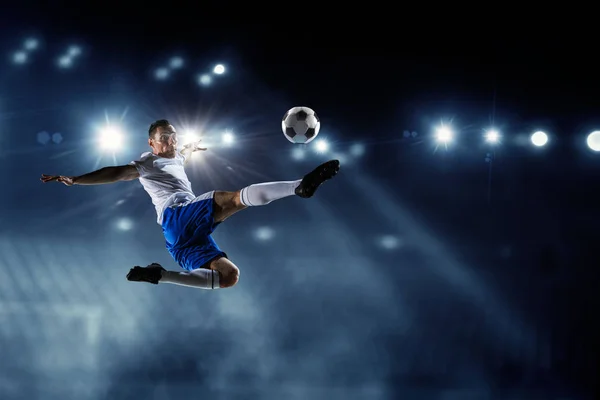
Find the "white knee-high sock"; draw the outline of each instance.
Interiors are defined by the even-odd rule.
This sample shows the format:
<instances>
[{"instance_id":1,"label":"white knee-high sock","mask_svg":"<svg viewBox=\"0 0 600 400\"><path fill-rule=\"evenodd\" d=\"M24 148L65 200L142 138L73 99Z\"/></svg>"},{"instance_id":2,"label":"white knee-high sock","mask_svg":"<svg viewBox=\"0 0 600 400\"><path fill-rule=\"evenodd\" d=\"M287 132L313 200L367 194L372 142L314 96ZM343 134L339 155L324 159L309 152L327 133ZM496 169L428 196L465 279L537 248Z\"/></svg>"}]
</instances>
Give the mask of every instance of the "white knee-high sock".
<instances>
[{"instance_id":1,"label":"white knee-high sock","mask_svg":"<svg viewBox=\"0 0 600 400\"><path fill-rule=\"evenodd\" d=\"M266 205L275 200L294 195L295 194L295 190L301 182L301 180L297 180L295 181L291 181L271 182L255 184L246 187L241 190L240 199L242 204L246 206L259 206Z\"/></svg>"},{"instance_id":2,"label":"white knee-high sock","mask_svg":"<svg viewBox=\"0 0 600 400\"><path fill-rule=\"evenodd\" d=\"M198 269L188 272L163 271L159 283L169 283L184 286L206 289L216 289L220 288L219 283L219 271L208 269Z\"/></svg>"}]
</instances>

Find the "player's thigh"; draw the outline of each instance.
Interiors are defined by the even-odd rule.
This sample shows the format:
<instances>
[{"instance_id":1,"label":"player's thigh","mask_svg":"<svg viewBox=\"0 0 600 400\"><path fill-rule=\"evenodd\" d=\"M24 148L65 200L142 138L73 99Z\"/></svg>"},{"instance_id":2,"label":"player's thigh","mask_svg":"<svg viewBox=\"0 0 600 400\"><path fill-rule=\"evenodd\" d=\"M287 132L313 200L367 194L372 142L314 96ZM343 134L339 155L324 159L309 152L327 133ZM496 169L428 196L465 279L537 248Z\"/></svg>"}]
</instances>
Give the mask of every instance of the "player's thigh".
<instances>
[{"instance_id":1,"label":"player's thigh","mask_svg":"<svg viewBox=\"0 0 600 400\"><path fill-rule=\"evenodd\" d=\"M214 201L214 206L213 211L214 221L217 223L221 222L237 212L246 208L246 206L242 204L240 196L240 191L231 192L225 191L215 191L213 199Z\"/></svg>"},{"instance_id":2,"label":"player's thigh","mask_svg":"<svg viewBox=\"0 0 600 400\"><path fill-rule=\"evenodd\" d=\"M239 280L240 272L238 267L226 257L221 257L212 261L209 265L210 269L215 270L219 272L221 277L221 281L220 283L222 287L229 287L235 285Z\"/></svg>"}]
</instances>

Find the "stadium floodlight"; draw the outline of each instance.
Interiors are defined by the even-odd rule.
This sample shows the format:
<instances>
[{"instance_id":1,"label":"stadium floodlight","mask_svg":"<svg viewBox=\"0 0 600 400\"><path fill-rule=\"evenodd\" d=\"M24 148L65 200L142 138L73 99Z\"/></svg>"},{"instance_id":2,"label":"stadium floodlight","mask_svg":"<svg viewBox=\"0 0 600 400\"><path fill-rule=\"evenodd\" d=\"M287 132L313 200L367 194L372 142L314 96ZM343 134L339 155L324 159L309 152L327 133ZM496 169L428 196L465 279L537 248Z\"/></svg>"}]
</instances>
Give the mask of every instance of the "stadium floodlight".
<instances>
[{"instance_id":1,"label":"stadium floodlight","mask_svg":"<svg viewBox=\"0 0 600 400\"><path fill-rule=\"evenodd\" d=\"M304 159L305 157L305 150L301 147L297 146L293 146L295 147L292 147L291 155L294 160L299 161Z\"/></svg>"},{"instance_id":2,"label":"stadium floodlight","mask_svg":"<svg viewBox=\"0 0 600 400\"><path fill-rule=\"evenodd\" d=\"M203 74L198 77L198 83L202 86L207 86L211 84L212 80L211 76L207 74Z\"/></svg>"},{"instance_id":3,"label":"stadium floodlight","mask_svg":"<svg viewBox=\"0 0 600 400\"><path fill-rule=\"evenodd\" d=\"M547 144L548 140L548 137L546 133L541 131L537 131L531 135L531 141L533 145L537 147L541 147Z\"/></svg>"},{"instance_id":4,"label":"stadium floodlight","mask_svg":"<svg viewBox=\"0 0 600 400\"><path fill-rule=\"evenodd\" d=\"M600 152L600 131L594 131L588 135L586 141L587 145L591 150L596 152Z\"/></svg>"},{"instance_id":5,"label":"stadium floodlight","mask_svg":"<svg viewBox=\"0 0 600 400\"><path fill-rule=\"evenodd\" d=\"M446 144L452 141L454 137L454 133L452 131L448 126L443 125L436 129L436 139L438 142Z\"/></svg>"},{"instance_id":6,"label":"stadium floodlight","mask_svg":"<svg viewBox=\"0 0 600 400\"><path fill-rule=\"evenodd\" d=\"M323 139L317 139L315 142L315 144L314 148L316 152L321 154L326 153L329 149L329 145L327 141Z\"/></svg>"},{"instance_id":7,"label":"stadium floodlight","mask_svg":"<svg viewBox=\"0 0 600 400\"><path fill-rule=\"evenodd\" d=\"M224 65L220 64L218 64L214 66L213 71L214 74L221 75L225 73L225 69Z\"/></svg>"},{"instance_id":8,"label":"stadium floodlight","mask_svg":"<svg viewBox=\"0 0 600 400\"><path fill-rule=\"evenodd\" d=\"M230 145L234 142L234 136L231 132L227 131L223 133L222 137L222 141L224 144L229 146Z\"/></svg>"},{"instance_id":9,"label":"stadium floodlight","mask_svg":"<svg viewBox=\"0 0 600 400\"><path fill-rule=\"evenodd\" d=\"M494 144L498 143L500 139L500 135L499 132L493 129L488 131L485 134L485 140L489 143Z\"/></svg>"},{"instance_id":10,"label":"stadium floodlight","mask_svg":"<svg viewBox=\"0 0 600 400\"><path fill-rule=\"evenodd\" d=\"M357 143L355 144L353 144L350 148L350 154L355 157L359 157L365 154L365 147L363 144Z\"/></svg>"},{"instance_id":11,"label":"stadium floodlight","mask_svg":"<svg viewBox=\"0 0 600 400\"><path fill-rule=\"evenodd\" d=\"M167 68L161 67L162 68L158 68L154 71L154 75L157 80L164 80L168 78L169 76L169 71Z\"/></svg>"},{"instance_id":12,"label":"stadium floodlight","mask_svg":"<svg viewBox=\"0 0 600 400\"><path fill-rule=\"evenodd\" d=\"M172 57L169 62L169 67L173 69L178 69L183 67L184 62L183 58L176 56L174 57Z\"/></svg>"},{"instance_id":13,"label":"stadium floodlight","mask_svg":"<svg viewBox=\"0 0 600 400\"><path fill-rule=\"evenodd\" d=\"M12 57L12 61L16 64L23 64L27 62L28 58L28 56L26 52L24 51L18 51L14 53Z\"/></svg>"},{"instance_id":14,"label":"stadium floodlight","mask_svg":"<svg viewBox=\"0 0 600 400\"><path fill-rule=\"evenodd\" d=\"M133 227L133 223L130 219L126 218L122 218L117 221L116 226L119 230L124 231L128 231L132 229Z\"/></svg>"},{"instance_id":15,"label":"stadium floodlight","mask_svg":"<svg viewBox=\"0 0 600 400\"><path fill-rule=\"evenodd\" d=\"M63 55L57 59L57 63L60 68L65 68L63 69L70 68L73 64L73 60L71 56L67 55Z\"/></svg>"},{"instance_id":16,"label":"stadium floodlight","mask_svg":"<svg viewBox=\"0 0 600 400\"><path fill-rule=\"evenodd\" d=\"M192 129L184 130L184 131L182 135L180 135L180 141L183 146L184 146L191 143L197 142L201 140L201 136L194 130Z\"/></svg>"},{"instance_id":17,"label":"stadium floodlight","mask_svg":"<svg viewBox=\"0 0 600 400\"><path fill-rule=\"evenodd\" d=\"M123 143L123 136L121 131L118 127L112 126L106 126L100 130L99 140L100 146L103 150L116 150L120 149Z\"/></svg>"},{"instance_id":18,"label":"stadium floodlight","mask_svg":"<svg viewBox=\"0 0 600 400\"><path fill-rule=\"evenodd\" d=\"M71 45L67 50L67 55L70 57L76 57L80 55L81 55L82 52L81 47L80 47L76 45Z\"/></svg>"},{"instance_id":19,"label":"stadium floodlight","mask_svg":"<svg viewBox=\"0 0 600 400\"><path fill-rule=\"evenodd\" d=\"M255 231L254 235L258 241L267 241L272 239L275 237L275 233L273 229L269 227L263 226L265 227L260 227Z\"/></svg>"},{"instance_id":20,"label":"stadium floodlight","mask_svg":"<svg viewBox=\"0 0 600 400\"><path fill-rule=\"evenodd\" d=\"M39 45L39 41L37 39L33 38L29 38L25 40L24 45L24 49L28 51L31 51L37 49Z\"/></svg>"}]
</instances>

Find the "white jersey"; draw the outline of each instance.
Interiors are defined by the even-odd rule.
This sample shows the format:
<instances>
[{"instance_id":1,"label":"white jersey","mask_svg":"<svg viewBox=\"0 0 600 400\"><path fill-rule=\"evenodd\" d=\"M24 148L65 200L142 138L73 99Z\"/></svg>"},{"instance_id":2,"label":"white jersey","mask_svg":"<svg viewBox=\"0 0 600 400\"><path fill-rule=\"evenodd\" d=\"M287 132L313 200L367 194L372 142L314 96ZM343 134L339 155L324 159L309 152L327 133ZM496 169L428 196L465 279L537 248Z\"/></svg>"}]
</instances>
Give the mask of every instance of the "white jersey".
<instances>
[{"instance_id":1,"label":"white jersey","mask_svg":"<svg viewBox=\"0 0 600 400\"><path fill-rule=\"evenodd\" d=\"M164 210L172 205L186 203L192 201L195 197L191 187L191 184L185 172L184 167L185 157L177 151L175 158L166 158L160 157L150 152L142 153L140 160L129 163L136 167L140 175L139 179L144 188L151 198L157 213L157 220L158 224L162 224L162 219Z\"/></svg>"}]
</instances>

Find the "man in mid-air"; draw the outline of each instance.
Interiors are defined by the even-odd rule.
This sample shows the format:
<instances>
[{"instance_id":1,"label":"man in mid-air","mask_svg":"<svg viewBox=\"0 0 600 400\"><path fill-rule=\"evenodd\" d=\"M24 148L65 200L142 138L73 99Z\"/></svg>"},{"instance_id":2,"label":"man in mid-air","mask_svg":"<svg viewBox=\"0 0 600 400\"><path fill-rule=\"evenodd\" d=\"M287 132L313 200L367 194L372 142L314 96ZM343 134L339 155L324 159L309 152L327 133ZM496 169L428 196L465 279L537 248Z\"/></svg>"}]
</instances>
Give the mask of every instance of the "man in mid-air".
<instances>
[{"instance_id":1,"label":"man in mid-air","mask_svg":"<svg viewBox=\"0 0 600 400\"><path fill-rule=\"evenodd\" d=\"M177 150L177 134L175 128L165 119L150 124L148 143L153 151L141 154L141 159L125 165L107 167L79 176L63 176L41 175L42 182L60 182L68 186L105 184L138 179L151 198L158 216L157 221L162 227L168 251L185 272L165 270L160 264L154 263L144 267L136 266L127 273L128 281L148 282L153 284L168 283L205 289L229 288L239 281L239 270L213 240L211 234L219 224L237 212L251 206L261 206L282 198L294 195L304 198L311 198L319 186L339 172L339 160L331 160L319 166L299 180L253 184L235 192L211 191L199 196L194 195L190 182L184 170L184 166L193 152L207 150L200 147L198 142L187 145L181 151Z\"/></svg>"}]
</instances>

